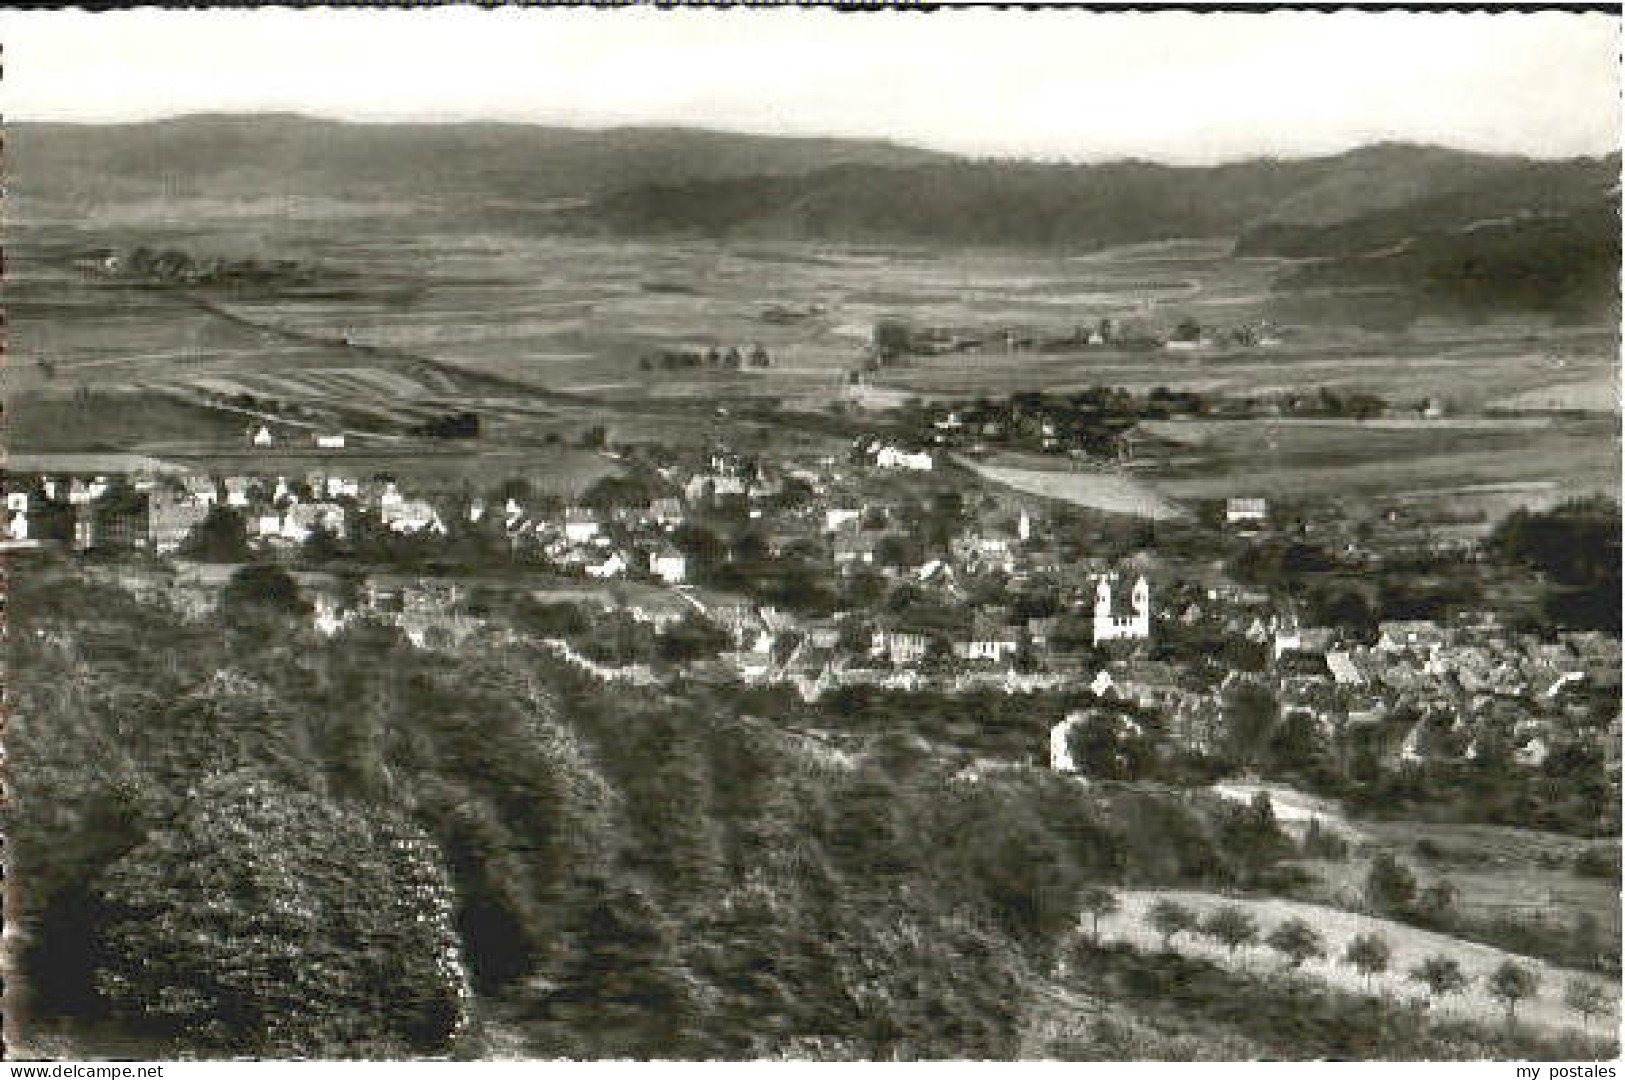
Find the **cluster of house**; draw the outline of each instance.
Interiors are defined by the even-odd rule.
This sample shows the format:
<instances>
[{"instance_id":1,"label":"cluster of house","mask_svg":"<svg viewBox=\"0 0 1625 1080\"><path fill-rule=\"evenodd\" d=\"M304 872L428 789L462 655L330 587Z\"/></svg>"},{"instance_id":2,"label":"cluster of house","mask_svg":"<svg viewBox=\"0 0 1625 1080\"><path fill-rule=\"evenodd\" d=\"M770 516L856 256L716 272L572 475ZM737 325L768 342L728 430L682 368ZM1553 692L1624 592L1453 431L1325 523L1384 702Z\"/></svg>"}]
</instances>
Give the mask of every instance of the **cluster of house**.
<instances>
[{"instance_id":1,"label":"cluster of house","mask_svg":"<svg viewBox=\"0 0 1625 1080\"><path fill-rule=\"evenodd\" d=\"M190 473L96 476L8 475L5 480L5 541L11 548L59 545L79 551L120 549L149 551L158 555L177 553L216 507L228 508L241 518L248 542L272 552L292 552L323 530L338 541L347 537L356 507L371 507L385 527L400 533L446 532L439 511L426 499L407 497L394 481L314 472L300 478L247 476L213 477Z\"/></svg>"},{"instance_id":2,"label":"cluster of house","mask_svg":"<svg viewBox=\"0 0 1625 1080\"><path fill-rule=\"evenodd\" d=\"M296 478L226 476L9 476L4 483L9 544L54 542L80 549L120 546L175 553L218 505L238 511L252 544L270 552L294 550L321 530L342 541L363 516L396 534L446 535L472 525L539 552L551 567L601 581L632 578L674 586L692 585L699 565L677 530L728 503L761 537L767 563L794 557L839 579L868 574L890 594L905 591L925 601L926 612L872 602L816 618L703 590L666 593L678 615L700 615L725 634L730 645L718 662L740 680L793 686L808 698L847 684L955 691L979 686L1018 690L1088 686L1096 695L1155 711L1172 742L1196 751L1213 751L1224 737L1224 701L1238 680L1265 682L1288 720L1300 720L1329 741L1365 731L1388 762L1465 758L1484 752L1483 735L1490 727L1509 736L1515 761L1534 766L1578 731L1594 728L1596 692L1620 686L1620 642L1602 634L1564 634L1551 641L1515 633L1488 618L1382 624L1375 641L1362 642L1336 629L1303 625L1282 602L1219 577L1198 582L1148 554L1123 563L1066 552L1031 512L990 509L964 514L946 545L926 553L904 512L865 488L869 471L901 467L884 460L891 444L871 439L849 460L763 462L721 450L658 471L667 494L636 505L562 506L520 498L426 499L385 478L362 479L318 471ZM391 622L421 646L458 645L483 630L509 631L469 607L453 584L373 584L360 598L313 590L315 627L331 634L360 616ZM1248 644L1269 657L1264 673L1244 673L1218 657L1154 659L1150 645L1178 638L1181 629ZM1267 523L1274 509L1261 498L1236 498L1224 505L1224 521L1238 530ZM1053 597L1052 614L1026 618L1008 604L1017 591ZM662 627L674 617L673 608L633 604L630 616ZM1002 595L983 588L990 576L1004 582Z\"/></svg>"},{"instance_id":3,"label":"cluster of house","mask_svg":"<svg viewBox=\"0 0 1625 1080\"><path fill-rule=\"evenodd\" d=\"M1093 323L1076 325L1068 332L1008 326L993 329L961 326L935 326L909 327L877 335L874 350L936 357L951 353L992 350L1006 353L1032 351L1058 352L1086 348L1164 348L1175 351L1228 347L1273 347L1283 343L1278 331L1266 322L1245 323L1232 327L1203 327L1188 318L1166 335L1138 321L1104 316Z\"/></svg>"},{"instance_id":4,"label":"cluster of house","mask_svg":"<svg viewBox=\"0 0 1625 1080\"><path fill-rule=\"evenodd\" d=\"M1290 616L1275 617L1260 606L1253 615L1229 616L1225 628L1268 649L1269 665L1264 673L1227 672L1215 681L1192 666L1132 658L1104 665L1089 687L1095 694L1153 710L1163 718L1171 742L1197 752L1216 752L1225 736L1224 702L1233 685L1248 681L1267 688L1279 704L1281 723L1303 721L1321 746L1345 745L1352 737L1371 749L1383 767L1430 761L1471 760L1488 751L1486 740L1494 739L1516 765L1539 767L1559 743L1589 740L1609 754L1618 741L1618 723L1600 724L1595 701L1618 697L1622 654L1618 638L1595 632L1560 633L1553 640L1508 631L1488 614L1465 616L1447 624L1429 620L1381 622L1375 642L1356 642L1334 628L1302 626ZM1171 620L1189 625L1211 616L1193 603L1166 613ZM1244 607L1248 597L1233 595L1225 605Z\"/></svg>"}]
</instances>

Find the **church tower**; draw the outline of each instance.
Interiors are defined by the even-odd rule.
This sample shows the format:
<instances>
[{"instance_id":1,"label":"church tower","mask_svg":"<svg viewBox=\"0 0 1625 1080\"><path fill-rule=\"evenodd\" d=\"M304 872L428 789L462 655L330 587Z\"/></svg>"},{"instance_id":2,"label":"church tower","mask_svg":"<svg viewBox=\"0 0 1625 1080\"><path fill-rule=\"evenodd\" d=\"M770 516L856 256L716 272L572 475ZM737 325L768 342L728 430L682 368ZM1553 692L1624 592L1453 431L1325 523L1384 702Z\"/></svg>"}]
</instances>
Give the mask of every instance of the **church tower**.
<instances>
[{"instance_id":1,"label":"church tower","mask_svg":"<svg viewBox=\"0 0 1625 1080\"><path fill-rule=\"evenodd\" d=\"M1150 600L1149 587L1145 578L1142 574L1136 581L1131 595L1133 637L1143 640L1149 638L1150 630Z\"/></svg>"},{"instance_id":2,"label":"church tower","mask_svg":"<svg viewBox=\"0 0 1625 1080\"><path fill-rule=\"evenodd\" d=\"M1104 642L1118 640L1148 640L1150 633L1150 596L1148 583L1142 574L1136 581L1131 592L1130 603L1131 611L1127 616L1119 617L1113 614L1113 597L1112 578L1104 575L1097 584L1094 618L1094 641L1097 645Z\"/></svg>"}]
</instances>

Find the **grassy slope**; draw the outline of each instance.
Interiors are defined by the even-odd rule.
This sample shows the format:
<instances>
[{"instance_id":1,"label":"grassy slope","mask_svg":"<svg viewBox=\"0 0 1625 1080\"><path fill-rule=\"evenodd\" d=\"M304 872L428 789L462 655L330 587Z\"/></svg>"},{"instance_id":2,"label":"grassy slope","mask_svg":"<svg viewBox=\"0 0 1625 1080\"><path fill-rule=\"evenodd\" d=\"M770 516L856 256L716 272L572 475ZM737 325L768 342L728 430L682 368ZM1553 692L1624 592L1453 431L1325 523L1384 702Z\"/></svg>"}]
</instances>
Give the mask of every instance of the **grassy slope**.
<instances>
[{"instance_id":1,"label":"grassy slope","mask_svg":"<svg viewBox=\"0 0 1625 1080\"><path fill-rule=\"evenodd\" d=\"M1378 917L1280 899L1233 898L1212 893L1135 890L1121 893L1122 911L1101 921L1102 937L1150 951L1161 947L1160 937L1145 924L1145 911L1160 897L1174 897L1202 914L1229 903L1253 913L1264 933L1289 918L1300 916L1324 936L1329 959L1306 962L1301 972L1328 986L1354 992L1369 992L1359 973L1335 961L1355 935L1374 932L1388 939L1394 953L1390 971L1373 979L1368 990L1403 999L1423 998L1422 990L1404 976L1410 968L1431 955L1454 957L1475 983L1466 993L1436 1007L1446 1017L1493 1023L1504 1014L1501 1005L1482 991L1483 977L1508 958L1541 975L1540 995L1519 1008L1522 1021L1553 1034L1580 1024L1561 1003L1563 988L1577 973L1535 960ZM1244 947L1232 956L1217 944L1201 937L1180 937L1179 951L1243 970L1257 971L1280 964L1279 956L1263 945Z\"/></svg>"}]
</instances>

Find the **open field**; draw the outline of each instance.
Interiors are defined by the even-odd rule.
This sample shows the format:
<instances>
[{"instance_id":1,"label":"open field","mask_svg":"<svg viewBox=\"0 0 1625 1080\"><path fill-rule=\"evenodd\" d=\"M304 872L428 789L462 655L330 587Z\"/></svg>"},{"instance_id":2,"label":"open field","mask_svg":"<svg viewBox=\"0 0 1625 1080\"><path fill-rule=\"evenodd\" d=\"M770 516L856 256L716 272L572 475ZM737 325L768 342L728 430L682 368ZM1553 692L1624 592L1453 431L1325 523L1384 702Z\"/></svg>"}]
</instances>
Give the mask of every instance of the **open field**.
<instances>
[{"instance_id":1,"label":"open field","mask_svg":"<svg viewBox=\"0 0 1625 1080\"><path fill-rule=\"evenodd\" d=\"M1528 486L1544 482L1559 484L1567 494L1617 490L1619 483L1617 428L1612 418L1574 419L1473 417L1433 424L1275 419L1240 421L1179 421L1154 424L1155 433L1183 444L1171 461L1143 460L1139 476L1159 491L1177 500L1251 494L1281 496L1442 494L1500 487L1502 497L1535 494ZM1523 492L1508 487L1515 484L1526 486Z\"/></svg>"},{"instance_id":2,"label":"open field","mask_svg":"<svg viewBox=\"0 0 1625 1080\"><path fill-rule=\"evenodd\" d=\"M1604 842L1508 826L1355 820L1345 817L1335 803L1282 786L1230 782L1213 787L1214 793L1237 802L1249 802L1260 790L1269 793L1276 817L1288 834L1300 840L1311 818L1341 835L1352 845L1349 857L1343 860L1303 859L1296 864L1314 876L1314 897L1344 908L1363 907L1365 882L1374 856L1387 852L1412 870L1420 890L1448 880L1458 890L1455 913L1480 926L1508 919L1567 937L1586 915L1596 920L1599 949L1616 956L1621 948L1622 912L1618 888L1606 880L1578 876L1571 870L1576 856Z\"/></svg>"},{"instance_id":3,"label":"open field","mask_svg":"<svg viewBox=\"0 0 1625 1080\"><path fill-rule=\"evenodd\" d=\"M1176 519L1185 516L1185 511L1153 490L1120 473L1097 468L1064 469L1023 467L1017 464L992 464L956 456L958 463L985 479L1026 493L1106 512L1162 520Z\"/></svg>"},{"instance_id":4,"label":"open field","mask_svg":"<svg viewBox=\"0 0 1625 1080\"><path fill-rule=\"evenodd\" d=\"M1582 380L1559 382L1508 396L1491 403L1498 408L1512 410L1532 410L1618 412L1620 405L1620 384L1617 372L1602 372Z\"/></svg>"},{"instance_id":5,"label":"open field","mask_svg":"<svg viewBox=\"0 0 1625 1080\"><path fill-rule=\"evenodd\" d=\"M1466 992L1433 1006L1438 1015L1493 1023L1505 1016L1503 1006L1483 990L1484 977L1509 958L1540 976L1539 995L1518 1008L1519 1021L1554 1031L1581 1028L1581 1021L1562 1005L1563 989L1571 979L1585 978L1606 986L1605 981L1489 947L1372 916L1286 900L1229 897L1214 893L1164 890L1120 890L1121 911L1100 920L1102 939L1126 942L1148 952L1162 948L1161 937L1145 923L1146 912L1157 899L1167 897L1179 901L1203 916L1221 906L1234 905L1249 911L1261 928L1261 937L1288 918L1301 917L1323 935L1328 959L1307 961L1300 970L1305 975L1347 991L1379 993L1401 999L1422 999L1422 987L1406 978L1406 972L1424 959L1438 954L1455 959L1473 982ZM1179 951L1225 965L1253 970L1281 965L1280 955L1262 944L1240 948L1233 956L1220 945L1199 935L1181 935L1175 943ZM1393 952L1390 970L1367 982L1357 971L1336 961L1354 936L1374 932L1386 938ZM1618 1017L1597 1022L1592 1032L1614 1029ZM1086 917L1081 924L1086 933L1093 927Z\"/></svg>"},{"instance_id":6,"label":"open field","mask_svg":"<svg viewBox=\"0 0 1625 1080\"><path fill-rule=\"evenodd\" d=\"M1181 445L1178 453L1134 462L1133 473L1057 471L1050 460L979 464L982 476L1020 490L1120 513L1178 516L1180 501L1238 495L1388 497L1499 486L1497 510L1545 498L1543 491L1616 490L1620 479L1615 421L1549 414L1549 409L1612 406L1615 356L1612 333L1514 320L1471 325L1421 321L1400 334L1341 327L1283 325L1281 345L1247 350L1008 352L1002 347L909 361L850 391L845 384L877 319L897 315L919 325L960 326L991 336L1006 325L1056 337L1106 316L1165 327L1186 314L1228 325L1273 314L1269 283L1280 262L1232 258L1222 242L1149 244L1080 256L765 242L634 241L413 232L407 216L358 220L352 228L281 222L256 240L256 253L326 270L345 287L278 295L205 298L89 278L68 266L69 256L98 245L138 242L231 251L241 234L205 220L188 230L93 233L78 223L21 223L7 277L13 305L6 393L18 414L8 438L16 449L79 448L77 392L117 392L152 407L118 409L95 425L97 448L131 448L201 440L235 451L246 423L279 416L296 426L398 436L436 414L472 407L486 419L480 451L573 436L588 425L699 440L722 426L736 433L751 409L767 418L814 417L838 400L883 409L911 398L1076 390L1097 384L1204 389L1244 395L1324 386L1375 392L1399 403L1441 397L1452 407L1444 420L1176 422L1151 427ZM645 370L640 359L663 350L739 346L761 343L774 359L769 370ZM1471 415L1490 403L1525 415Z\"/></svg>"}]
</instances>

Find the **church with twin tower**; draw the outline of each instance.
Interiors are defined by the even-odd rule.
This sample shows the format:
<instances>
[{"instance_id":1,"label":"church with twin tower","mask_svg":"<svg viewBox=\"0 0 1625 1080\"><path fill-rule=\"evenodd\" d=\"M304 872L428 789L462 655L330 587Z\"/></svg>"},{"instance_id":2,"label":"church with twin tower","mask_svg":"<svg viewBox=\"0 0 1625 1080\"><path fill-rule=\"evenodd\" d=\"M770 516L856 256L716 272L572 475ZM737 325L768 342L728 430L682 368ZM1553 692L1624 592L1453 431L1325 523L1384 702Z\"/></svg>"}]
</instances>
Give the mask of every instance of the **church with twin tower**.
<instances>
[{"instance_id":1,"label":"church with twin tower","mask_svg":"<svg viewBox=\"0 0 1625 1080\"><path fill-rule=\"evenodd\" d=\"M1114 614L1113 575L1101 576L1097 586L1093 625L1093 641L1097 645L1113 641L1146 641L1150 634L1150 597L1149 586L1144 576L1139 576L1132 587L1129 613L1121 616Z\"/></svg>"}]
</instances>

